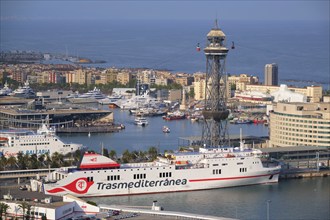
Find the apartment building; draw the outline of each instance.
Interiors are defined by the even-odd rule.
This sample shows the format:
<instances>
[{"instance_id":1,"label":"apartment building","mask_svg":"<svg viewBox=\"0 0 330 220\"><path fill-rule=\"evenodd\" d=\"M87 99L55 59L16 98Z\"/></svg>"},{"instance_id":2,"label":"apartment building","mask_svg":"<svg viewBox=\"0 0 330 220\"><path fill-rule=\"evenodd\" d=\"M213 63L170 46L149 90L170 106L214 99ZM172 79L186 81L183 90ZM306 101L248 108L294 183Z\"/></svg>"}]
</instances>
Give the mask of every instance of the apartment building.
<instances>
[{"instance_id":1,"label":"apartment building","mask_svg":"<svg viewBox=\"0 0 330 220\"><path fill-rule=\"evenodd\" d=\"M132 79L132 74L129 72L119 72L117 75L117 80L120 84L125 85L129 83Z\"/></svg>"}]
</instances>

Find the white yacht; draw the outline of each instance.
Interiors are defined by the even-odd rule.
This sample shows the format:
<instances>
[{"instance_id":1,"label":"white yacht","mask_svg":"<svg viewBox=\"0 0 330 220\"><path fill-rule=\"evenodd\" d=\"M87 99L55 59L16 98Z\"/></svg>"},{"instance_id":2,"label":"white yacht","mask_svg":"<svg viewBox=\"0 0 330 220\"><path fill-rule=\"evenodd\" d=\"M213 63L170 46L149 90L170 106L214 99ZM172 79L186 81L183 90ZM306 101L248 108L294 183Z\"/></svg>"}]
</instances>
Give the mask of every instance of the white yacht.
<instances>
[{"instance_id":1,"label":"white yacht","mask_svg":"<svg viewBox=\"0 0 330 220\"><path fill-rule=\"evenodd\" d=\"M160 104L160 101L150 96L148 91L142 95L136 95L129 99L124 99L120 100L117 102L115 103L122 109L127 109L127 110L140 108L143 107L150 107L155 106Z\"/></svg>"},{"instance_id":2,"label":"white yacht","mask_svg":"<svg viewBox=\"0 0 330 220\"><path fill-rule=\"evenodd\" d=\"M5 86L1 89L0 90L0 96L6 96L10 94L11 92L12 94L12 89L9 88L7 82L3 85Z\"/></svg>"},{"instance_id":3,"label":"white yacht","mask_svg":"<svg viewBox=\"0 0 330 220\"><path fill-rule=\"evenodd\" d=\"M29 81L27 80L24 84L24 86L20 86L18 89L14 90L12 94L16 97L30 98L34 98L35 97L35 93L29 85Z\"/></svg>"},{"instance_id":4,"label":"white yacht","mask_svg":"<svg viewBox=\"0 0 330 220\"><path fill-rule=\"evenodd\" d=\"M106 96L105 95L101 93L100 89L97 89L95 86L94 89L89 91L88 92L78 96L78 98L91 98L98 99L98 100L106 98Z\"/></svg>"},{"instance_id":5,"label":"white yacht","mask_svg":"<svg viewBox=\"0 0 330 220\"><path fill-rule=\"evenodd\" d=\"M148 125L148 122L146 118L142 117L138 117L136 118L135 118L134 122L135 124L143 127Z\"/></svg>"}]
</instances>

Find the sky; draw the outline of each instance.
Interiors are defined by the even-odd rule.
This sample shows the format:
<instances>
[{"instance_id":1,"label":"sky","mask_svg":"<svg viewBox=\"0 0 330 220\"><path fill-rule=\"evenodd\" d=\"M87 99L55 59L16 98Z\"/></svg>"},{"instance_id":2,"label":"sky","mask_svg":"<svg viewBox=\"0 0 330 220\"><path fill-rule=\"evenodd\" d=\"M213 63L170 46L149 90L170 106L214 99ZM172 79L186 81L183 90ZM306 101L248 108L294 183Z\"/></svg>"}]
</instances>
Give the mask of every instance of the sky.
<instances>
[{"instance_id":1,"label":"sky","mask_svg":"<svg viewBox=\"0 0 330 220\"><path fill-rule=\"evenodd\" d=\"M171 19L178 20L208 20L216 18L223 20L320 20L329 21L329 0L278 0L274 1L270 0L258 0L254 1L246 0L221 0L205 1L201 0L189 1L160 0L138 1L140 0L131 1L123 0L119 1L77 0L21 0L0 0L0 17L1 21L10 20L33 20L56 19L68 20L71 19L89 20L106 19L110 20L125 19L144 19L167 20Z\"/></svg>"}]
</instances>

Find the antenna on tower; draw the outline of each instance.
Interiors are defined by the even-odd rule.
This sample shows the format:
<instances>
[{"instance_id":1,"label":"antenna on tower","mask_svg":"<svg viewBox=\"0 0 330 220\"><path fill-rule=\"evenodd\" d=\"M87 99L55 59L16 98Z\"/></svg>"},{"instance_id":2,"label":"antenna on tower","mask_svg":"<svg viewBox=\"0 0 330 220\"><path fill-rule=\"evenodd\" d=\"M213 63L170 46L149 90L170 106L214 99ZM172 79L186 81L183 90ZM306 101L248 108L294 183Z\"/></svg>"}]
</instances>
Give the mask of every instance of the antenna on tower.
<instances>
[{"instance_id":1,"label":"antenna on tower","mask_svg":"<svg viewBox=\"0 0 330 220\"><path fill-rule=\"evenodd\" d=\"M218 29L219 29L218 26L218 19L216 17L215 22L215 28Z\"/></svg>"}]
</instances>

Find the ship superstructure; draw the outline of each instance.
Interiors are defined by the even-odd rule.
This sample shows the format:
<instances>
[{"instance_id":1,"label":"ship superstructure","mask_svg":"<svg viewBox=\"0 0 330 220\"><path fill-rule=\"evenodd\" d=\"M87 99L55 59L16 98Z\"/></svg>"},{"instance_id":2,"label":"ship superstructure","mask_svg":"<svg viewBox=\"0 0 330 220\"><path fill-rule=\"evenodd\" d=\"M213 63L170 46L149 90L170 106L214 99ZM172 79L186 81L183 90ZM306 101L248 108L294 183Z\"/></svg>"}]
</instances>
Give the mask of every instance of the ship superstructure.
<instances>
[{"instance_id":1,"label":"ship superstructure","mask_svg":"<svg viewBox=\"0 0 330 220\"><path fill-rule=\"evenodd\" d=\"M46 124L42 124L42 126L35 132L31 130L0 130L0 154L7 157L12 156L16 156L20 151L24 154L37 154L37 155L50 153L48 154L51 155L55 152L62 154L65 154L79 150L84 148L81 144L70 143L66 143L60 140L60 139L56 134L55 128L49 128Z\"/></svg>"}]
</instances>

